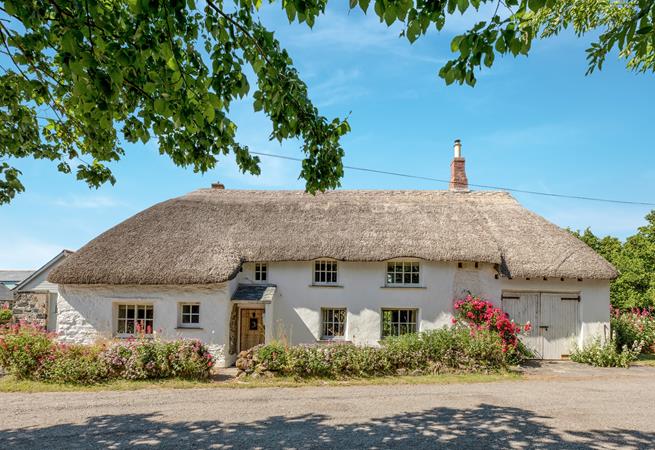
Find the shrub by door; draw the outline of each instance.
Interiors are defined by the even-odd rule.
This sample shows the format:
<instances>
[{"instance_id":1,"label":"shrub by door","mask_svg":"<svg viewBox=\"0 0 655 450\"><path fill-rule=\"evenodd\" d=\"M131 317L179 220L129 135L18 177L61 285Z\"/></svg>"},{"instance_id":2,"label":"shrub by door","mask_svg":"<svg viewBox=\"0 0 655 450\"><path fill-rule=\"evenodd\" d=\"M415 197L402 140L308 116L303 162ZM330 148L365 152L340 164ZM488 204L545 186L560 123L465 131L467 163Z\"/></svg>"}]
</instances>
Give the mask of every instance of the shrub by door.
<instances>
[{"instance_id":1,"label":"shrub by door","mask_svg":"<svg viewBox=\"0 0 655 450\"><path fill-rule=\"evenodd\" d=\"M549 293L531 292L527 293L504 293L502 304L503 308L509 315L511 320L522 325L529 321L532 325L532 330L522 337L522 342L535 353L535 357L542 359L560 359L570 354L572 344L576 341L579 334L580 325L579 320L579 306L580 298L578 294Z\"/></svg>"}]
</instances>

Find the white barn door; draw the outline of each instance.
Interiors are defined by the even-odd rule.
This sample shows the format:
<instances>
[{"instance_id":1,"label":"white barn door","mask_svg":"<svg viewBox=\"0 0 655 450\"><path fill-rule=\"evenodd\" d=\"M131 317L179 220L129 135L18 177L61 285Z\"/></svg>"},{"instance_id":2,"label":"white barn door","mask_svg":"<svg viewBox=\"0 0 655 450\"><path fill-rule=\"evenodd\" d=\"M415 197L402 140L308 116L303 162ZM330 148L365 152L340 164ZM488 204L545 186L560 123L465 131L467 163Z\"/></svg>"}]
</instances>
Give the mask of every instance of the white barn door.
<instances>
[{"instance_id":1,"label":"white barn door","mask_svg":"<svg viewBox=\"0 0 655 450\"><path fill-rule=\"evenodd\" d=\"M579 295L573 294L528 292L530 293L507 293L503 295L502 307L509 315L510 319L519 324L523 325L529 321L532 325L531 331L523 335L521 339L524 344L534 352L536 358L543 359L559 359L570 354L571 348L579 333Z\"/></svg>"},{"instance_id":2,"label":"white barn door","mask_svg":"<svg viewBox=\"0 0 655 450\"><path fill-rule=\"evenodd\" d=\"M541 311L540 330L543 337L544 345L543 359L559 359L570 354L571 347L578 334L578 329L579 297L569 294L557 294L543 293L541 296Z\"/></svg>"},{"instance_id":3,"label":"white barn door","mask_svg":"<svg viewBox=\"0 0 655 450\"><path fill-rule=\"evenodd\" d=\"M510 294L503 296L502 305L504 311L508 313L511 320L518 324L523 325L529 322L532 324L532 329L524 334L521 339L524 344L534 353L536 358L543 359L543 338L540 334L537 324L539 315L541 297L539 293L519 293L515 294Z\"/></svg>"}]
</instances>

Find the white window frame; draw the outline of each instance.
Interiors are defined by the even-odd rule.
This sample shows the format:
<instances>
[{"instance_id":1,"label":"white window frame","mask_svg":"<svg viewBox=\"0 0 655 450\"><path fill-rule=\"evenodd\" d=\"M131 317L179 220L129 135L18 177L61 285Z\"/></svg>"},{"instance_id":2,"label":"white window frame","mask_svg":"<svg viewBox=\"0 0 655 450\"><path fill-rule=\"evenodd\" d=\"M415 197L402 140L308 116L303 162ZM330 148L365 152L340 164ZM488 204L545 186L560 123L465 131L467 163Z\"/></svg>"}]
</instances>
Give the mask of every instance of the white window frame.
<instances>
[{"instance_id":1,"label":"white window frame","mask_svg":"<svg viewBox=\"0 0 655 450\"><path fill-rule=\"evenodd\" d=\"M321 307L321 328L320 332L321 340L344 340L346 335L346 329L348 320L347 315L347 308L343 307ZM333 325L340 324L340 326L342 333L341 335L328 335L326 332L327 328L326 327L330 325L335 326ZM343 312L343 322L336 321L334 318L334 314L336 311ZM327 320L328 313L330 310L332 313L332 321Z\"/></svg>"},{"instance_id":2,"label":"white window frame","mask_svg":"<svg viewBox=\"0 0 655 450\"><path fill-rule=\"evenodd\" d=\"M178 304L178 328L200 328L201 313L200 306L200 302L182 302ZM191 319L193 316L197 316L199 322L190 322L184 323L184 315L188 315ZM198 311L196 314L192 311L188 313L184 313L184 308L188 306L189 307L198 306Z\"/></svg>"},{"instance_id":3,"label":"white window frame","mask_svg":"<svg viewBox=\"0 0 655 450\"><path fill-rule=\"evenodd\" d=\"M380 327L381 333L380 335L382 339L391 336L399 336L404 334L419 333L419 308L390 307L386 307L381 309L380 318ZM386 311L392 312L397 311L399 316L396 322L391 322L392 326L397 325L399 330L398 334L385 334L384 327L384 315ZM406 311L410 312L409 318L411 319L411 312L413 314L413 321L409 320L405 322L400 322L400 315L401 311ZM408 331L404 333L400 333L400 329L401 325L408 326L413 324L413 331Z\"/></svg>"},{"instance_id":4,"label":"white window frame","mask_svg":"<svg viewBox=\"0 0 655 450\"><path fill-rule=\"evenodd\" d=\"M312 285L338 285L338 263L336 260L326 259L321 259L313 261L312 280Z\"/></svg>"},{"instance_id":5,"label":"white window frame","mask_svg":"<svg viewBox=\"0 0 655 450\"><path fill-rule=\"evenodd\" d=\"M268 280L268 268L267 263L263 263L262 262L258 263L254 263L254 280L258 282L267 282Z\"/></svg>"},{"instance_id":6,"label":"white window frame","mask_svg":"<svg viewBox=\"0 0 655 450\"><path fill-rule=\"evenodd\" d=\"M394 261L387 261L386 265L385 280L385 286L417 287L421 286L421 265L419 261L405 260L398 260ZM401 281L396 281L399 274ZM406 281L409 276L409 282Z\"/></svg>"},{"instance_id":7,"label":"white window frame","mask_svg":"<svg viewBox=\"0 0 655 450\"><path fill-rule=\"evenodd\" d=\"M154 305L150 303L126 302L117 302L115 304L116 312L114 330L115 336L123 338L134 336L138 334L143 334L146 336L151 336L154 331ZM142 333L136 333L136 323L141 321L143 322L143 329ZM134 322L133 328L133 332L128 332L128 323ZM143 309L145 318L139 319L139 309ZM128 318L128 311L133 309L134 313L134 318ZM121 318L121 308L125 307L125 317ZM151 328L151 333L145 333L149 324ZM147 311L152 311L151 318L147 318ZM121 333L121 322L124 322L125 327Z\"/></svg>"}]
</instances>

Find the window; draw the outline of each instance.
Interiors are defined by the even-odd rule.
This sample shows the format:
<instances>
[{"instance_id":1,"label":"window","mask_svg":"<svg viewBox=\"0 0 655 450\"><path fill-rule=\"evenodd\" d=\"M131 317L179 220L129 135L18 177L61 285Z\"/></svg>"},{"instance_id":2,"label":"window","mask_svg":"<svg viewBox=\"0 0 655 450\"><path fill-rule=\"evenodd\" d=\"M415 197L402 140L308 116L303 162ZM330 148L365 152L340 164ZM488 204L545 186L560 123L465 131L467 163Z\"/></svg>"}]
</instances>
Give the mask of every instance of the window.
<instances>
[{"instance_id":1,"label":"window","mask_svg":"<svg viewBox=\"0 0 655 450\"><path fill-rule=\"evenodd\" d=\"M314 271L314 284L337 284L337 262L328 260L320 260L315 262Z\"/></svg>"},{"instance_id":2,"label":"window","mask_svg":"<svg viewBox=\"0 0 655 450\"><path fill-rule=\"evenodd\" d=\"M153 314L154 310L152 305L136 304L118 304L117 328L116 331L118 335L125 334L133 334L139 332L143 332L147 334L151 334L153 329Z\"/></svg>"},{"instance_id":3,"label":"window","mask_svg":"<svg viewBox=\"0 0 655 450\"><path fill-rule=\"evenodd\" d=\"M200 315L199 309L200 305L196 303L181 303L180 306L180 325L189 327L196 326L200 323L199 319Z\"/></svg>"},{"instance_id":4,"label":"window","mask_svg":"<svg viewBox=\"0 0 655 450\"><path fill-rule=\"evenodd\" d=\"M322 308L322 339L328 339L341 338L345 336L346 313L346 308Z\"/></svg>"},{"instance_id":5,"label":"window","mask_svg":"<svg viewBox=\"0 0 655 450\"><path fill-rule=\"evenodd\" d=\"M417 331L417 309L382 309L382 337L393 336L397 336L405 334L414 333Z\"/></svg>"},{"instance_id":6,"label":"window","mask_svg":"<svg viewBox=\"0 0 655 450\"><path fill-rule=\"evenodd\" d=\"M256 263L255 266L255 281L267 281L267 264L265 263Z\"/></svg>"},{"instance_id":7,"label":"window","mask_svg":"<svg viewBox=\"0 0 655 450\"><path fill-rule=\"evenodd\" d=\"M418 285L420 281L419 275L420 267L418 262L404 262L388 262L387 267L387 277L386 281L387 285Z\"/></svg>"}]
</instances>

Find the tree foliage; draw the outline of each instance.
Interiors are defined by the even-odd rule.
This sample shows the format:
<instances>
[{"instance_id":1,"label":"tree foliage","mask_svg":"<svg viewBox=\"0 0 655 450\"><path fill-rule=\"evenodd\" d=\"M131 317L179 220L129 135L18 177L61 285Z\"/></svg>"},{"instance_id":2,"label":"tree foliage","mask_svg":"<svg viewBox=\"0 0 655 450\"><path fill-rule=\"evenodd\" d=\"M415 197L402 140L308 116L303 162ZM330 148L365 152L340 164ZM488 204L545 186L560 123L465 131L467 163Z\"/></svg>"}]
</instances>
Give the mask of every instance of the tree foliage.
<instances>
[{"instance_id":1,"label":"tree foliage","mask_svg":"<svg viewBox=\"0 0 655 450\"><path fill-rule=\"evenodd\" d=\"M94 188L115 180L108 164L125 156L122 144L157 139L160 153L171 158L175 164L203 172L216 166L218 157L232 153L242 171L259 174L258 158L236 139L237 124L229 118L232 101L252 94L253 108L266 114L272 125L271 140L301 139L305 156L300 175L310 192L335 188L343 174L341 137L350 130L347 120L324 118L308 98L307 88L278 40L255 18L263 0L204 0L201 5L192 0L0 0L0 205L24 190L19 171L10 163L20 157L52 160L63 173L71 172ZM376 14L385 24L403 23L403 35L412 43L434 26L439 31L454 13L468 14L486 4L496 11L451 42L456 58L446 63L438 73L449 84L455 82L475 85L475 71L493 64L496 55L527 55L534 39L550 37L569 27L579 34L599 29L601 34L588 51L589 71L600 68L607 55L616 47L628 61L628 68L640 71L654 70L655 0L373 0L350 0L349 6ZM289 20L312 25L325 10L327 0L280 0Z\"/></svg>"},{"instance_id":2,"label":"tree foliage","mask_svg":"<svg viewBox=\"0 0 655 450\"><path fill-rule=\"evenodd\" d=\"M614 265L619 271L621 275L611 284L611 302L614 307L624 309L634 307L642 307L655 306L655 210L646 215L647 225L639 228L637 233L622 242L618 238L607 236L599 239L588 227L584 232L572 232L578 237Z\"/></svg>"}]
</instances>

